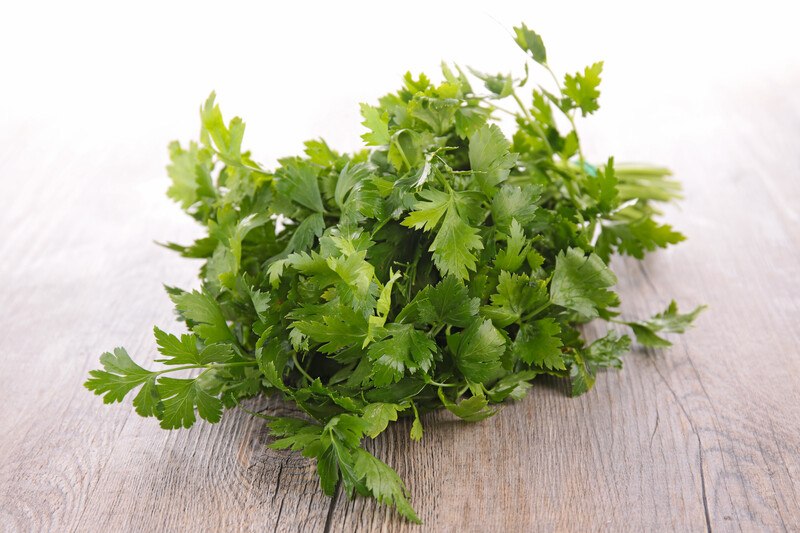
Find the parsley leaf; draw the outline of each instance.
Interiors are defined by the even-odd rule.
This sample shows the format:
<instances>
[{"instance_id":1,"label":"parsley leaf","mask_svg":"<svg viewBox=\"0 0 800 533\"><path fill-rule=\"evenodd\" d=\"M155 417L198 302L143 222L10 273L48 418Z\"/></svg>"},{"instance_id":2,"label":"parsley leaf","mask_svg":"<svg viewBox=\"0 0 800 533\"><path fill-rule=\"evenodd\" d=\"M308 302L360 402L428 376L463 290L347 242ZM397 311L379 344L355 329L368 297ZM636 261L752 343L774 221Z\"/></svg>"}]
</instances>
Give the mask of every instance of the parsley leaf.
<instances>
[{"instance_id":1,"label":"parsley leaf","mask_svg":"<svg viewBox=\"0 0 800 533\"><path fill-rule=\"evenodd\" d=\"M100 362L105 370L90 370L90 379L86 381L85 386L96 394L103 396L104 403L120 402L128 392L154 378L155 372L148 371L136 364L130 357L124 348L117 348L112 352L107 352L101 355Z\"/></svg>"},{"instance_id":2,"label":"parsley leaf","mask_svg":"<svg viewBox=\"0 0 800 533\"><path fill-rule=\"evenodd\" d=\"M471 169L480 188L489 198L493 197L497 189L497 185L506 180L511 169L516 163L518 156L509 151L510 145L497 125L485 125L469 137L469 157Z\"/></svg>"},{"instance_id":3,"label":"parsley leaf","mask_svg":"<svg viewBox=\"0 0 800 533\"><path fill-rule=\"evenodd\" d=\"M472 382L482 382L494 377L496 372L500 369L500 357L505 350L505 340L489 320L482 320L477 318L462 332L449 336L447 340L448 346L453 353L455 363L463 375Z\"/></svg>"},{"instance_id":4,"label":"parsley leaf","mask_svg":"<svg viewBox=\"0 0 800 533\"><path fill-rule=\"evenodd\" d=\"M601 61L586 67L583 73L576 73L573 75L566 74L564 82L564 93L567 98L568 107L579 107L583 116L590 114L599 109L598 100L600 93L597 88L601 81L600 75L602 74L603 62Z\"/></svg>"},{"instance_id":5,"label":"parsley leaf","mask_svg":"<svg viewBox=\"0 0 800 533\"><path fill-rule=\"evenodd\" d=\"M699 306L689 313L679 314L676 302L672 300L666 310L645 321L637 321L625 322L634 332L639 343L645 346L652 347L666 347L671 346L671 342L656 334L659 333L683 333L706 307L704 306Z\"/></svg>"},{"instance_id":6,"label":"parsley leaf","mask_svg":"<svg viewBox=\"0 0 800 533\"><path fill-rule=\"evenodd\" d=\"M561 330L559 325L553 318L544 318L521 327L514 342L513 350L518 357L527 364L551 370L567 370L560 349L563 344L559 336Z\"/></svg>"},{"instance_id":7,"label":"parsley leaf","mask_svg":"<svg viewBox=\"0 0 800 533\"><path fill-rule=\"evenodd\" d=\"M617 294L607 289L616 284L617 278L600 257L594 254L585 255L583 251L577 248L570 248L565 251L560 252L556 259L556 264L550 288L551 299L553 303L575 311L584 316L592 318L598 316L598 310L618 305L619 301Z\"/></svg>"},{"instance_id":8,"label":"parsley leaf","mask_svg":"<svg viewBox=\"0 0 800 533\"><path fill-rule=\"evenodd\" d=\"M403 225L430 231L436 227L443 215L444 218L429 249L434 262L444 277L451 273L462 279L468 278L468 270L476 271L477 258L473 251L483 249L483 242L479 237L478 230L467 223L459 211L455 191L445 193L432 189L420 193L426 200L417 203L413 212L403 221Z\"/></svg>"}]
</instances>

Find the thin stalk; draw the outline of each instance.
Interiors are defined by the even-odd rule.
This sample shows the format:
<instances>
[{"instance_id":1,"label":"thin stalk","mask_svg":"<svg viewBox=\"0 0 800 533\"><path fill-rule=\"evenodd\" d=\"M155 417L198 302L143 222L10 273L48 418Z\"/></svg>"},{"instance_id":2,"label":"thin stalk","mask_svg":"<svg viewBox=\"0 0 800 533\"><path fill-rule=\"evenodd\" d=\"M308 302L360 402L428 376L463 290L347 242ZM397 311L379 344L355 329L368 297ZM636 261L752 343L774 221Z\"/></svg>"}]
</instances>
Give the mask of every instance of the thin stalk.
<instances>
[{"instance_id":1,"label":"thin stalk","mask_svg":"<svg viewBox=\"0 0 800 533\"><path fill-rule=\"evenodd\" d=\"M248 361L246 362L222 363L199 364L193 365L187 365L165 369L160 371L153 372L154 374L159 375L166 373L174 372L183 370L187 370L203 368L205 373L207 371L220 368L226 368L244 366L256 366L258 362L252 361L253 362Z\"/></svg>"},{"instance_id":2,"label":"thin stalk","mask_svg":"<svg viewBox=\"0 0 800 533\"><path fill-rule=\"evenodd\" d=\"M433 385L439 387L457 387L458 385L459 384L454 384L440 383L433 380L431 380L426 382L426 384Z\"/></svg>"},{"instance_id":3,"label":"thin stalk","mask_svg":"<svg viewBox=\"0 0 800 533\"><path fill-rule=\"evenodd\" d=\"M540 306L521 318L520 322L526 322L530 320L537 315L546 309L552 304L549 300L546 303Z\"/></svg>"},{"instance_id":4,"label":"thin stalk","mask_svg":"<svg viewBox=\"0 0 800 533\"><path fill-rule=\"evenodd\" d=\"M430 337L435 338L441 331L445 326L447 324L441 323L439 325L432 329L428 332Z\"/></svg>"},{"instance_id":5,"label":"thin stalk","mask_svg":"<svg viewBox=\"0 0 800 533\"><path fill-rule=\"evenodd\" d=\"M554 155L554 151L548 140L544 131L541 127L538 122L534 120L530 113L514 90L511 95L523 112L525 117L545 144L550 155Z\"/></svg>"},{"instance_id":6,"label":"thin stalk","mask_svg":"<svg viewBox=\"0 0 800 533\"><path fill-rule=\"evenodd\" d=\"M298 360L296 352L292 352L292 357L295 367L309 382L313 382L314 380L306 371L301 365Z\"/></svg>"},{"instance_id":7,"label":"thin stalk","mask_svg":"<svg viewBox=\"0 0 800 533\"><path fill-rule=\"evenodd\" d=\"M580 169L583 174L586 175L585 166L585 158L582 151L580 140L575 121L573 115L565 111L561 110L564 115L568 120L576 137L579 159L581 164ZM562 92L562 88L559 80L550 66L545 63L542 65L550 75L559 91Z\"/></svg>"}]
</instances>

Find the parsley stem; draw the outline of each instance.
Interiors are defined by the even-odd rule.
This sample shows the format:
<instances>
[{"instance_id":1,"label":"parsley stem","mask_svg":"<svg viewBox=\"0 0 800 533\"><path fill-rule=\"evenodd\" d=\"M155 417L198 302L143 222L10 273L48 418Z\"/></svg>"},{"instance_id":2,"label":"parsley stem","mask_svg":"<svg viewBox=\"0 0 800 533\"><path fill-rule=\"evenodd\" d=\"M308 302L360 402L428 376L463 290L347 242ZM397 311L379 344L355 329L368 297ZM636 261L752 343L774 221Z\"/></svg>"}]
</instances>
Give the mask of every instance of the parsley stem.
<instances>
[{"instance_id":1,"label":"parsley stem","mask_svg":"<svg viewBox=\"0 0 800 533\"><path fill-rule=\"evenodd\" d=\"M414 167L410 163L402 147L399 143L397 136L400 133L406 130L401 130L394 135L391 141L391 143L395 146L399 153L403 161L406 165L410 171Z\"/></svg>"},{"instance_id":2,"label":"parsley stem","mask_svg":"<svg viewBox=\"0 0 800 533\"><path fill-rule=\"evenodd\" d=\"M541 138L551 156L555 153L544 131L536 120L532 116L514 90L511 95L523 112L525 117L531 126Z\"/></svg>"},{"instance_id":3,"label":"parsley stem","mask_svg":"<svg viewBox=\"0 0 800 533\"><path fill-rule=\"evenodd\" d=\"M579 158L581 164L580 169L582 174L586 175L585 166L585 158L582 151L579 136L574 118L572 114L561 109L562 112L568 120L575 135ZM552 69L548 64L544 63L543 65L552 78L560 93L563 91L559 80Z\"/></svg>"},{"instance_id":4,"label":"parsley stem","mask_svg":"<svg viewBox=\"0 0 800 533\"><path fill-rule=\"evenodd\" d=\"M432 338L436 337L439 333L444 328L446 324L442 323L439 324L439 325L429 331L429 336Z\"/></svg>"},{"instance_id":5,"label":"parsley stem","mask_svg":"<svg viewBox=\"0 0 800 533\"><path fill-rule=\"evenodd\" d=\"M385 218L375 225L374 226L371 233L371 237L374 238L378 231L384 227L386 223L391 219L389 218Z\"/></svg>"},{"instance_id":6,"label":"parsley stem","mask_svg":"<svg viewBox=\"0 0 800 533\"><path fill-rule=\"evenodd\" d=\"M431 380L426 382L427 384L432 385L439 387L456 387L459 385L457 384L440 383L433 380Z\"/></svg>"},{"instance_id":7,"label":"parsley stem","mask_svg":"<svg viewBox=\"0 0 800 533\"><path fill-rule=\"evenodd\" d=\"M550 75L553 80L555 84L557 89L561 92L561 85L559 80L550 66L546 63L542 63L542 65Z\"/></svg>"},{"instance_id":8,"label":"parsley stem","mask_svg":"<svg viewBox=\"0 0 800 533\"><path fill-rule=\"evenodd\" d=\"M292 357L294 363L296 368L309 382L313 382L314 380L305 370L300 364L297 358L297 356L296 352L293 352Z\"/></svg>"},{"instance_id":9,"label":"parsley stem","mask_svg":"<svg viewBox=\"0 0 800 533\"><path fill-rule=\"evenodd\" d=\"M551 301L548 300L546 303L540 306L521 318L520 322L526 322L530 320L537 315L546 309L551 305Z\"/></svg>"},{"instance_id":10,"label":"parsley stem","mask_svg":"<svg viewBox=\"0 0 800 533\"><path fill-rule=\"evenodd\" d=\"M508 110L495 104L491 104L494 109L505 113L512 116L517 117L519 116L518 113Z\"/></svg>"},{"instance_id":11,"label":"parsley stem","mask_svg":"<svg viewBox=\"0 0 800 533\"><path fill-rule=\"evenodd\" d=\"M204 372L219 368L224 368L244 366L254 366L258 364L254 361L247 361L245 362L221 363L186 365L177 367L169 368L159 371L153 372L154 374L159 375L166 373L184 370L198 369L200 368L204 369Z\"/></svg>"},{"instance_id":12,"label":"parsley stem","mask_svg":"<svg viewBox=\"0 0 800 533\"><path fill-rule=\"evenodd\" d=\"M515 91L511 91L511 95L518 105L523 112L525 117L532 123L534 122L533 118L521 100L518 96Z\"/></svg>"}]
</instances>

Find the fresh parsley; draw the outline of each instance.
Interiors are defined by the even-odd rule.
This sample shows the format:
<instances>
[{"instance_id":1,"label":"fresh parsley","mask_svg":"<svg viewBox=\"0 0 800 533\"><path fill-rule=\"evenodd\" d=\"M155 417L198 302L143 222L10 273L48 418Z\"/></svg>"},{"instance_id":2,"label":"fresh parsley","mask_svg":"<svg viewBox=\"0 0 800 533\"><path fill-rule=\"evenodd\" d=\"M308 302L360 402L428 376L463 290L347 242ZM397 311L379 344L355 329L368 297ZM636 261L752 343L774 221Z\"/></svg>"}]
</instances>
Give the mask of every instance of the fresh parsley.
<instances>
[{"instance_id":1,"label":"fresh parsley","mask_svg":"<svg viewBox=\"0 0 800 533\"><path fill-rule=\"evenodd\" d=\"M166 244L185 257L202 260L200 290L166 289L189 333L177 335L154 328L162 369L150 371L136 364L122 347L101 356L102 370L92 370L85 386L111 404L137 390L132 403L139 415L156 417L164 429L191 427L198 417L213 423L243 399L260 394L278 394L306 413L303 418L268 417L276 449L294 449L315 460L323 492L331 496L340 483L348 495L370 495L414 522L420 522L399 475L362 447L363 438L375 438L400 417L411 417L411 439L423 439L422 413L443 407L464 420L476 421L495 414L497 404L523 398L537 376L547 374L571 380L573 395L589 391L600 368L621 368L621 356L630 350L631 338L614 330L588 344L579 327L594 318L631 328L641 346L669 346L665 333L683 333L703 307L682 315L674 302L652 318L635 321L618 320L617 278L608 265L613 253L641 258L645 253L681 241L684 236L657 220L658 204L679 198L679 186L663 168L589 163L584 158L574 120L597 111L603 62L560 78L551 70L542 38L524 25L515 29L516 42L544 75L543 85L532 86L528 63L522 80L506 74L490 75L443 64L441 83L406 73L402 89L361 108L367 148L353 154L339 153L321 140L307 141L304 155L282 159L274 171L261 167L242 146L245 124L237 117L226 124L212 94L201 109L201 141L170 145L169 196L208 231L206 236L188 245ZM509 141L496 122L501 115L512 115L516 128Z\"/></svg>"}]
</instances>

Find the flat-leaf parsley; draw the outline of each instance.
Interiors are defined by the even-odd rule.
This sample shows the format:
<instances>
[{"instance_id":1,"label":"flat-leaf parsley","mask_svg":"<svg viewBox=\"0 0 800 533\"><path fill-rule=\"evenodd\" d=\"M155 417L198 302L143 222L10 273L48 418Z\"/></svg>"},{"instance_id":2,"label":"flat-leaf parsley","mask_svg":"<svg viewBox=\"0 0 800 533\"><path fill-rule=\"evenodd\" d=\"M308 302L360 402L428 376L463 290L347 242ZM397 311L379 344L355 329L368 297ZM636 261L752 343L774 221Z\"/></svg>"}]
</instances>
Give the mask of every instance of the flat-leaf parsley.
<instances>
[{"instance_id":1,"label":"flat-leaf parsley","mask_svg":"<svg viewBox=\"0 0 800 533\"><path fill-rule=\"evenodd\" d=\"M542 38L524 25L515 29L516 41L550 85L530 87L527 62L523 80L505 74L491 75L442 64L443 82L405 74L403 88L361 108L367 148L353 154L338 153L321 140L307 141L304 155L282 159L275 171L262 168L242 146L245 124L237 117L226 124L212 94L201 109L201 141L170 145L169 196L208 231L206 236L189 245L166 245L186 257L201 259L201 290L166 289L189 332L178 335L154 328L161 370L148 370L136 364L122 347L101 356L102 370L91 371L86 386L110 404L137 390L132 402L138 414L157 418L164 429L189 428L198 417L213 423L243 399L264 393L278 394L299 407L307 417L268 417L275 449L292 449L315 459L323 492L331 496L341 483L347 494L371 495L412 521L419 522L404 484L394 470L361 447L364 437L375 438L401 416L411 417L411 439L423 438L422 413L443 407L466 421L478 421L496 413L496 404L523 398L536 376L547 374L571 380L573 395L591 389L598 368L621 367L620 357L630 349L632 339L613 330L590 344L583 340L579 326L595 318L630 328L643 346L669 346L664 333L683 332L702 308L681 315L674 302L654 317L638 321L620 321L610 258L615 253L641 258L645 253L683 240L683 235L655 219L658 203L679 198L679 186L663 168L588 163L584 158L574 119L597 111L602 61L559 80L550 68ZM517 128L509 141L496 122L501 113L513 116Z\"/></svg>"}]
</instances>

